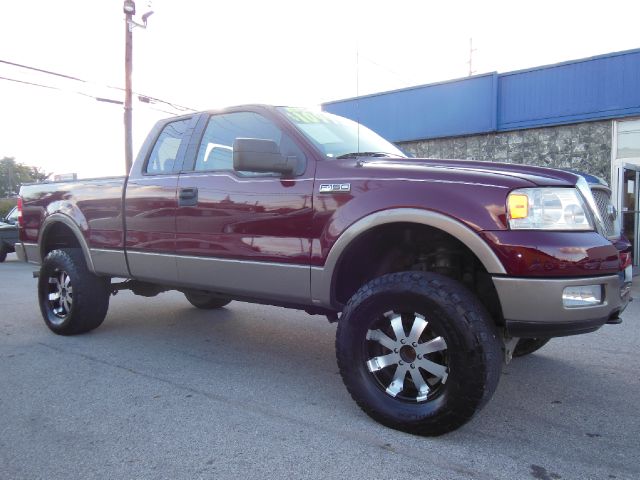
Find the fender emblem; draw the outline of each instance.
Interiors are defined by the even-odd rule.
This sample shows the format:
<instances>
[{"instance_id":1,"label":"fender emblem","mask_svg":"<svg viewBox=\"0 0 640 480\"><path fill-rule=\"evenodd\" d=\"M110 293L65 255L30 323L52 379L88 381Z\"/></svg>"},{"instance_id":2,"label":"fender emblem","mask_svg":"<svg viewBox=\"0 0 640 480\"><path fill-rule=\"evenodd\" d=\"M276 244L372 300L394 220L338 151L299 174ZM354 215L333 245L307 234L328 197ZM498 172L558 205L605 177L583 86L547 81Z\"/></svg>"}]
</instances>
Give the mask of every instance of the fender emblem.
<instances>
[{"instance_id":1,"label":"fender emblem","mask_svg":"<svg viewBox=\"0 0 640 480\"><path fill-rule=\"evenodd\" d=\"M319 189L319 193L346 193L350 192L351 188L350 183L346 183L342 184L320 184Z\"/></svg>"}]
</instances>

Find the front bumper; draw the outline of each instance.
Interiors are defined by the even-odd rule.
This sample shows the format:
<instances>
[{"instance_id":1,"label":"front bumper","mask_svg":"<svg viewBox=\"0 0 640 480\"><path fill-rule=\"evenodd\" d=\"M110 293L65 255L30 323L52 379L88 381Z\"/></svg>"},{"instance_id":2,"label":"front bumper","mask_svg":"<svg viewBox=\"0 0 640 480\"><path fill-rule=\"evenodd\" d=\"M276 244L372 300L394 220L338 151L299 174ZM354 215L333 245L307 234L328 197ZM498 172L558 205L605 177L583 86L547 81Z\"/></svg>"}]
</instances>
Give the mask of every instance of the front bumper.
<instances>
[{"instance_id":1,"label":"front bumper","mask_svg":"<svg viewBox=\"0 0 640 480\"><path fill-rule=\"evenodd\" d=\"M631 268L629 267L615 275L573 278L535 278L493 277L494 284L499 297L508 334L514 337L534 338L564 336L590 332L599 328L608 321L616 318L626 307L630 300ZM603 298L599 305L569 308L564 306L562 298L563 292L567 286L603 285Z\"/></svg>"}]
</instances>

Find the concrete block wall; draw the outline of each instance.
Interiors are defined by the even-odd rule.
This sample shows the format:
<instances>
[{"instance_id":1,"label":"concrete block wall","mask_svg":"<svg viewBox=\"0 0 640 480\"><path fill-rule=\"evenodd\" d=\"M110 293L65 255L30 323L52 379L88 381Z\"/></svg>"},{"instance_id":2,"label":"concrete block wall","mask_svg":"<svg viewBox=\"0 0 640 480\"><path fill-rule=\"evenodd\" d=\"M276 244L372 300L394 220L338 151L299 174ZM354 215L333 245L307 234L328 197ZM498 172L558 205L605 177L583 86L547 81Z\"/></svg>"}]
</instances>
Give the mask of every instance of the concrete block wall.
<instances>
[{"instance_id":1,"label":"concrete block wall","mask_svg":"<svg viewBox=\"0 0 640 480\"><path fill-rule=\"evenodd\" d=\"M399 147L408 154L415 157L461 159L469 159L524 164L556 168L569 168L595 175L610 181L612 129L612 121L608 120L540 128L457 137L442 138L398 143Z\"/></svg>"}]
</instances>

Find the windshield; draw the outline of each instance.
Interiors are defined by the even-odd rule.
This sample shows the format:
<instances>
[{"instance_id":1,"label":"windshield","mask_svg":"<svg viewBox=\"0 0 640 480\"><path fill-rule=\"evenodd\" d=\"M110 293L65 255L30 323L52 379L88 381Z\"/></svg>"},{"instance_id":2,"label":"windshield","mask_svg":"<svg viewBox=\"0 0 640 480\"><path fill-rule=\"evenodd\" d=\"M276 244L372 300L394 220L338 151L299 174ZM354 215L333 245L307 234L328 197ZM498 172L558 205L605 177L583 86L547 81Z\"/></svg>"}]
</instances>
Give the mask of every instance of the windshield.
<instances>
[{"instance_id":1,"label":"windshield","mask_svg":"<svg viewBox=\"0 0 640 480\"><path fill-rule=\"evenodd\" d=\"M16 224L18 217L18 212L17 207L14 207L9 213L6 217L7 224L8 223Z\"/></svg>"},{"instance_id":2,"label":"windshield","mask_svg":"<svg viewBox=\"0 0 640 480\"><path fill-rule=\"evenodd\" d=\"M318 112L300 108L286 107L279 107L279 109L322 153L326 158L336 158L344 156L356 156L360 152L366 152L366 154L387 154L393 156L407 157L406 155L391 143L366 127L346 118L324 112Z\"/></svg>"}]
</instances>

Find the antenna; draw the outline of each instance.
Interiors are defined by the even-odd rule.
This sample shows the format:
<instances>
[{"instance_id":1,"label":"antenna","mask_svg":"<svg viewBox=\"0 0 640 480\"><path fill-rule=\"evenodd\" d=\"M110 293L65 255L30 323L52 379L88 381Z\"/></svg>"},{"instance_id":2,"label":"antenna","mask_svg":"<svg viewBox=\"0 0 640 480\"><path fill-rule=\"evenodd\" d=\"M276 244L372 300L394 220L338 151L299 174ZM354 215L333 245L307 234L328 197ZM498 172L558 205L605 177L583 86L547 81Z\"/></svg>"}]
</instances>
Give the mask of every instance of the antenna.
<instances>
[{"instance_id":1,"label":"antenna","mask_svg":"<svg viewBox=\"0 0 640 480\"><path fill-rule=\"evenodd\" d=\"M469 40L469 58L468 62L469 68L468 76L472 76L475 72L473 69L473 53L477 50L473 48L473 40L471 37Z\"/></svg>"},{"instance_id":2,"label":"antenna","mask_svg":"<svg viewBox=\"0 0 640 480\"><path fill-rule=\"evenodd\" d=\"M356 111L357 133L357 153L360 153L360 144L359 140L360 134L360 127L359 104L359 100L360 102L359 95L359 42L356 38Z\"/></svg>"}]
</instances>

